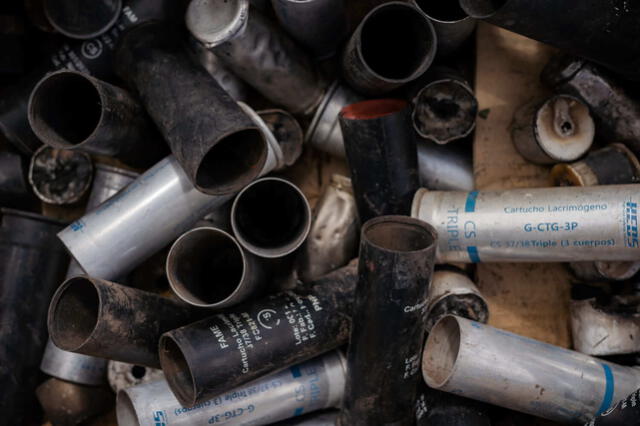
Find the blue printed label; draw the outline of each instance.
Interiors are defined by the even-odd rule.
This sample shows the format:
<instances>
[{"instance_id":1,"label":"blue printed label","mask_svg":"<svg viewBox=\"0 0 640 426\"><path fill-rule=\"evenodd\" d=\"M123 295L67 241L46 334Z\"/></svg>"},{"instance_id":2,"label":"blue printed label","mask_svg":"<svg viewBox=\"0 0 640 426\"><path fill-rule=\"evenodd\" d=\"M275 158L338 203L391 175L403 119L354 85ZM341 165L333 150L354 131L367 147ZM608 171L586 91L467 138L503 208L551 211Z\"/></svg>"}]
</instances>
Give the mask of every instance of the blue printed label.
<instances>
[{"instance_id":1,"label":"blue printed label","mask_svg":"<svg viewBox=\"0 0 640 426\"><path fill-rule=\"evenodd\" d=\"M624 230L625 228L625 243L627 247L635 248L639 248L638 229L638 213L637 215L638 207L636 202L629 201L625 203Z\"/></svg>"}]
</instances>

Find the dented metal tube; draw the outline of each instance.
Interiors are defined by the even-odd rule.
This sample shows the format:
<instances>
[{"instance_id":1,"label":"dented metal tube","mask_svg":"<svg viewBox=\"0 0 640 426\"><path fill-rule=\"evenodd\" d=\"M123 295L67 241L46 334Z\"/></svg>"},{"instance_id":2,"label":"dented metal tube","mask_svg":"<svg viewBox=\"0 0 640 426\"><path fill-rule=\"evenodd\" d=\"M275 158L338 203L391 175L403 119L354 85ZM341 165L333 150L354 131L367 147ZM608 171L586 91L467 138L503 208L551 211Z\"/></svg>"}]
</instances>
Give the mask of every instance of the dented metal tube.
<instances>
[{"instance_id":1,"label":"dented metal tube","mask_svg":"<svg viewBox=\"0 0 640 426\"><path fill-rule=\"evenodd\" d=\"M591 187L570 187L515 189L502 191L436 192L420 189L415 195L411 215L434 225L440 237L436 258L439 263L516 262L533 262L602 261L636 261L640 252L640 246L637 228L637 206L640 199L640 184Z\"/></svg>"},{"instance_id":2,"label":"dented metal tube","mask_svg":"<svg viewBox=\"0 0 640 426\"><path fill-rule=\"evenodd\" d=\"M295 40L312 51L317 59L323 59L333 55L348 34L348 28L346 4L345 0L271 0L273 9L280 24Z\"/></svg>"},{"instance_id":3,"label":"dented metal tube","mask_svg":"<svg viewBox=\"0 0 640 426\"><path fill-rule=\"evenodd\" d=\"M299 258L298 273L303 282L310 282L346 264L357 255L359 236L359 222L350 179L343 176L334 174L315 205L309 235L301 251Z\"/></svg>"},{"instance_id":4,"label":"dented metal tube","mask_svg":"<svg viewBox=\"0 0 640 426\"><path fill-rule=\"evenodd\" d=\"M153 424L157 416L168 424L175 425L190 425L223 422L230 425L267 425L281 420L322 409L340 406L344 391L345 377L345 362L340 351L333 351L276 373L264 376L223 393L192 407L183 407L171 392L167 382L163 380L126 389L118 393L116 409L119 426L143 426Z\"/></svg>"},{"instance_id":5,"label":"dented metal tube","mask_svg":"<svg viewBox=\"0 0 640 426\"><path fill-rule=\"evenodd\" d=\"M169 385L178 401L185 407L190 407L219 395L229 389L243 384L269 373L275 372L338 347L347 342L350 324L350 317L356 280L356 265L348 265L296 290L269 295L262 299L243 304L203 320L166 333L161 337L159 348L161 364ZM240 341L235 337L241 330L245 330Z\"/></svg>"},{"instance_id":6,"label":"dented metal tube","mask_svg":"<svg viewBox=\"0 0 640 426\"><path fill-rule=\"evenodd\" d=\"M99 385L105 383L107 360L82 354L62 350L55 346L49 338L40 366L41 371L49 375L63 380L86 385ZM92 187L87 204L87 209L94 208L111 197L134 180L138 174L119 168L99 163L95 167L95 173ZM85 273L76 261L71 260L65 279Z\"/></svg>"},{"instance_id":7,"label":"dented metal tube","mask_svg":"<svg viewBox=\"0 0 640 426\"><path fill-rule=\"evenodd\" d=\"M233 202L231 210L231 225L235 236L239 244L250 253L263 258L278 258L290 254L302 245L306 239L311 225L311 211L306 197L299 188L292 183L284 179L272 177L267 177L255 181L240 191Z\"/></svg>"},{"instance_id":8,"label":"dented metal tube","mask_svg":"<svg viewBox=\"0 0 640 426\"><path fill-rule=\"evenodd\" d=\"M325 85L310 58L274 23L254 7L250 8L249 0L228 1L224 0L192 0L187 10L185 21L191 35L213 51L228 68L271 101L284 107L294 114L311 114L323 95Z\"/></svg>"},{"instance_id":9,"label":"dented metal tube","mask_svg":"<svg viewBox=\"0 0 640 426\"><path fill-rule=\"evenodd\" d=\"M345 148L355 196L359 219L363 223L374 217L385 215L407 215L410 210L411 199L419 185L416 142L410 123L410 109L406 101L394 99L364 101L346 106L340 111L340 125L344 136Z\"/></svg>"},{"instance_id":10,"label":"dented metal tube","mask_svg":"<svg viewBox=\"0 0 640 426\"><path fill-rule=\"evenodd\" d=\"M167 331L189 323L198 319L198 314L191 308L181 303L144 291L127 287L108 281L86 276L77 276L66 281L59 287L51 300L47 321L50 337L54 344L61 349L155 368L159 367L157 344L161 334Z\"/></svg>"},{"instance_id":11,"label":"dented metal tube","mask_svg":"<svg viewBox=\"0 0 640 426\"><path fill-rule=\"evenodd\" d=\"M583 422L595 415L603 412L638 387L640 380L640 369L620 366L569 350L455 316L447 316L435 325L427 339L422 360L422 370L426 383L432 388L470 398L559 422Z\"/></svg>"},{"instance_id":12,"label":"dented metal tube","mask_svg":"<svg viewBox=\"0 0 640 426\"><path fill-rule=\"evenodd\" d=\"M378 6L369 12L363 19L352 35L343 53L342 66L344 76L349 85L359 92L366 95L378 95L388 92L420 77L430 66L435 56L437 48L437 37L433 26L427 17L411 3L392 1Z\"/></svg>"},{"instance_id":13,"label":"dented metal tube","mask_svg":"<svg viewBox=\"0 0 640 426\"><path fill-rule=\"evenodd\" d=\"M143 108L127 91L79 72L68 70L63 70L49 74L37 83L31 94L28 109L28 119L34 133L47 145L60 149L79 150L93 154L115 157L128 164L139 167L148 166L158 161L169 152L167 147Z\"/></svg>"},{"instance_id":14,"label":"dented metal tube","mask_svg":"<svg viewBox=\"0 0 640 426\"><path fill-rule=\"evenodd\" d=\"M125 34L116 52L115 65L118 75L135 87L145 108L155 123L190 180L199 191L211 195L222 195L237 191L257 177L265 163L268 149L266 140L257 127L238 105L202 67L194 66L171 27L157 22L149 22L137 26Z\"/></svg>"},{"instance_id":15,"label":"dented metal tube","mask_svg":"<svg viewBox=\"0 0 640 426\"><path fill-rule=\"evenodd\" d=\"M370 220L362 226L358 268L358 283L356 287L351 331L347 356L348 371L343 410L339 421L341 425L364 426L375 424L396 425L412 424L417 386L421 379L419 365L425 329L424 317L426 309L428 293L432 278L437 244L437 234L432 226L419 220L403 216L382 216Z\"/></svg>"},{"instance_id":16,"label":"dented metal tube","mask_svg":"<svg viewBox=\"0 0 640 426\"><path fill-rule=\"evenodd\" d=\"M595 126L588 107L575 97L564 95L556 95L543 101L535 100L522 106L515 112L513 122L511 126L511 137L514 145L519 153L527 160L537 164L554 164L559 162L574 161L585 155L592 145L595 135Z\"/></svg>"},{"instance_id":17,"label":"dented metal tube","mask_svg":"<svg viewBox=\"0 0 640 426\"><path fill-rule=\"evenodd\" d=\"M173 292L182 300L192 305L205 308L219 309L235 305L258 293L265 283L266 275L259 259L244 249L233 236L220 229L211 227L198 227L185 233L174 242L167 257L166 266L166 274Z\"/></svg>"},{"instance_id":18,"label":"dented metal tube","mask_svg":"<svg viewBox=\"0 0 640 426\"><path fill-rule=\"evenodd\" d=\"M640 80L640 45L637 41L640 37L640 27L636 24L640 19L640 10L629 5L609 2L585 2L578 0L560 3L549 1L507 0L460 0L461 7L470 16L525 36L551 45L579 56L595 61L632 80Z\"/></svg>"}]
</instances>

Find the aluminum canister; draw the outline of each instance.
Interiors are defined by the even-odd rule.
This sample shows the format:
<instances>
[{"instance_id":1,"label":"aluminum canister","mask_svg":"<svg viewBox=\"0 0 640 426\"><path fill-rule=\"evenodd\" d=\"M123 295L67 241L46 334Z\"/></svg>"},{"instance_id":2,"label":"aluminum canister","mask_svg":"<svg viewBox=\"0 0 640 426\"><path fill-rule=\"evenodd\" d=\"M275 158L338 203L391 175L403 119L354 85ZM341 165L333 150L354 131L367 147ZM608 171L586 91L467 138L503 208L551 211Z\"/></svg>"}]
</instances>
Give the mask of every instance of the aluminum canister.
<instances>
[{"instance_id":1,"label":"aluminum canister","mask_svg":"<svg viewBox=\"0 0 640 426\"><path fill-rule=\"evenodd\" d=\"M343 395L345 383L345 363L343 355L338 351L334 351L276 373L265 376L243 385L189 408L183 407L172 394L167 382L163 380L129 388L119 392L117 400L117 414L119 426L141 426L163 424L172 425L203 425L207 424L244 425L265 425L313 411L339 406Z\"/></svg>"},{"instance_id":2,"label":"aluminum canister","mask_svg":"<svg viewBox=\"0 0 640 426\"><path fill-rule=\"evenodd\" d=\"M595 187L570 187L515 189L502 191L436 192L420 189L413 200L412 215L431 224L438 230L439 238L437 261L441 263L452 262L557 262L598 260L625 261L637 260L640 256L640 238L638 234L638 204L640 200L640 184Z\"/></svg>"}]
</instances>

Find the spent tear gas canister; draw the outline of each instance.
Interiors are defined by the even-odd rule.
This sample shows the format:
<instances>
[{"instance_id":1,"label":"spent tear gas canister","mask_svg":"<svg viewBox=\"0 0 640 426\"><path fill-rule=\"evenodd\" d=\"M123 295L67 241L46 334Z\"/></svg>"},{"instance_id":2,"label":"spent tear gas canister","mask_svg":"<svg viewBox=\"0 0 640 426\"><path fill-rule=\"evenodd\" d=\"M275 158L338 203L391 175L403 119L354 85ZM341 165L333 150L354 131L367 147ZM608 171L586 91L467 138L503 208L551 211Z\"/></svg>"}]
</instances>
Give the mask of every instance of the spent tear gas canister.
<instances>
[{"instance_id":1,"label":"spent tear gas canister","mask_svg":"<svg viewBox=\"0 0 640 426\"><path fill-rule=\"evenodd\" d=\"M569 187L516 189L501 191L433 192L423 189L417 192L413 202L412 215L433 225L438 230L439 242L437 262L558 262L600 260L625 261L637 260L640 255L640 238L638 234L638 204L640 200L640 184L599 187Z\"/></svg>"}]
</instances>

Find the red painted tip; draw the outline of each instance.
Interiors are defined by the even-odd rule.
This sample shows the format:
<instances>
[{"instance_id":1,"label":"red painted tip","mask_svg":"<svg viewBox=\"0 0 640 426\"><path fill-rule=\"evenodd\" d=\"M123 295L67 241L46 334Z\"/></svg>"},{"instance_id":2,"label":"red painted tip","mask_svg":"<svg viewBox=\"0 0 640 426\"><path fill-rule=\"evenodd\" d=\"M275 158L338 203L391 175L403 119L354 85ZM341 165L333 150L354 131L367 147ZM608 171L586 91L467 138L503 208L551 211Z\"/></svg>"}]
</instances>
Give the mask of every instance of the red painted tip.
<instances>
[{"instance_id":1,"label":"red painted tip","mask_svg":"<svg viewBox=\"0 0 640 426\"><path fill-rule=\"evenodd\" d=\"M376 100L369 100L356 103L346 106L341 110L340 114L344 119L362 120L373 119L396 113L404 109L407 105L406 101L398 99L380 99Z\"/></svg>"}]
</instances>

